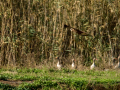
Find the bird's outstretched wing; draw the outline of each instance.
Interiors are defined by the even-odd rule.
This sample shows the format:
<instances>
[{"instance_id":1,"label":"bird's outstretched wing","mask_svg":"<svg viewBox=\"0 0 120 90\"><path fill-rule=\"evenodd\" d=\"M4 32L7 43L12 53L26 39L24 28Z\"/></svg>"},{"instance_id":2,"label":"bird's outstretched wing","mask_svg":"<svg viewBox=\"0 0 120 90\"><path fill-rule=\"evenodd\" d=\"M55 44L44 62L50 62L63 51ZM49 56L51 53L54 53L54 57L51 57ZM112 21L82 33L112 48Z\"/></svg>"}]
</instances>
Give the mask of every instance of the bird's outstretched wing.
<instances>
[{"instance_id":1,"label":"bird's outstretched wing","mask_svg":"<svg viewBox=\"0 0 120 90\"><path fill-rule=\"evenodd\" d=\"M78 29L73 28L67 25L64 25L64 29L65 28L71 29L70 30L75 32L79 34L79 35L86 36L91 36L91 35Z\"/></svg>"}]
</instances>

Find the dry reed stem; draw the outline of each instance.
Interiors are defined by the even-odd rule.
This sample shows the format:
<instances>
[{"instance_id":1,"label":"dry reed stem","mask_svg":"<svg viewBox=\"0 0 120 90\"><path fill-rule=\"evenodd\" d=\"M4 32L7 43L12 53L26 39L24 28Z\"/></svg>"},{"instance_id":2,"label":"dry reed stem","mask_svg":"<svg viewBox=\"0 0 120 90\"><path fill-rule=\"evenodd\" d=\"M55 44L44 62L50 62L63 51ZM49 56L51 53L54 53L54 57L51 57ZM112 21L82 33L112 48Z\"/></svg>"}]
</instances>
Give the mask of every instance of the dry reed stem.
<instances>
[{"instance_id":1,"label":"dry reed stem","mask_svg":"<svg viewBox=\"0 0 120 90\"><path fill-rule=\"evenodd\" d=\"M59 56L68 57L72 55L76 58L80 56L82 56L82 60L84 61L84 65L88 66L90 61L93 57L97 57L101 60L97 62L99 67L103 66L99 63L104 63L104 64L108 62L109 55L112 56L117 57L119 53L120 48L119 47L119 38L120 40L119 33L120 35L119 28L120 9L119 11L120 4L119 4L118 0L117 0L110 2L102 0L93 0L87 1L83 0L79 1L73 1L65 0L57 2L54 0L50 2L51 1L36 1L34 0L30 2L30 0L26 1L11 1L7 0L9 1L1 1L0 4L0 44L1 42L0 47L1 51L0 53L1 57L0 62L1 65L7 65L14 64L11 66L21 65L22 67L23 63L28 63L28 67L36 67L36 63L42 63L39 61L44 60L49 60L46 62L54 63L54 57ZM63 28L64 23L65 24L66 24L77 28L83 31L89 32L93 37L94 38L86 37L78 36L78 35L74 33L68 32L68 30ZM29 55L31 53L31 58L33 59L29 59ZM34 62L33 66L30 64ZM33 56L32 54L33 52L34 54ZM27 62L25 62L26 60L27 58ZM110 61L111 63L111 58ZM53 61L48 61L51 60Z\"/></svg>"}]
</instances>

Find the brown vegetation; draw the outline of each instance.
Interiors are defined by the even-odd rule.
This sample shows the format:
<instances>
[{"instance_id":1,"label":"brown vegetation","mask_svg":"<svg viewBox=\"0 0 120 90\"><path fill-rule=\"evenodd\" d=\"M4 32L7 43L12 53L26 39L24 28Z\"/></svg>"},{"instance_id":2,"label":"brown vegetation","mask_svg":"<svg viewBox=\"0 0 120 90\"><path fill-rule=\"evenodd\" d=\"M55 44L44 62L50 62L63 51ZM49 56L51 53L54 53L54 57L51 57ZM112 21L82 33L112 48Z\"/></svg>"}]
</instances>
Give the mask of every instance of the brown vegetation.
<instances>
[{"instance_id":1,"label":"brown vegetation","mask_svg":"<svg viewBox=\"0 0 120 90\"><path fill-rule=\"evenodd\" d=\"M0 3L0 59L0 66L23 66L34 67L44 60L47 59L46 63L50 62L53 63L56 56L59 56L67 58L71 56L72 58L72 56L77 58L77 57L81 56L80 60L82 60L84 66L85 65L90 65L90 60L94 57L100 58L99 59L99 63L103 63L97 66L101 66L108 62L111 62L111 57L117 57L120 50L120 23L120 12L119 7L120 9L120 4L119 0L79 0L81 1L73 0L62 0L58 1L54 0L1 0ZM78 34L70 32L69 33L67 29L64 29L64 24L70 25L72 27L79 29L92 35L94 37L83 36L79 36Z\"/></svg>"},{"instance_id":2,"label":"brown vegetation","mask_svg":"<svg viewBox=\"0 0 120 90\"><path fill-rule=\"evenodd\" d=\"M8 84L15 87L20 85L21 84L26 82L27 83L32 83L34 81L28 81L16 80L0 80L0 82L4 84Z\"/></svg>"}]
</instances>

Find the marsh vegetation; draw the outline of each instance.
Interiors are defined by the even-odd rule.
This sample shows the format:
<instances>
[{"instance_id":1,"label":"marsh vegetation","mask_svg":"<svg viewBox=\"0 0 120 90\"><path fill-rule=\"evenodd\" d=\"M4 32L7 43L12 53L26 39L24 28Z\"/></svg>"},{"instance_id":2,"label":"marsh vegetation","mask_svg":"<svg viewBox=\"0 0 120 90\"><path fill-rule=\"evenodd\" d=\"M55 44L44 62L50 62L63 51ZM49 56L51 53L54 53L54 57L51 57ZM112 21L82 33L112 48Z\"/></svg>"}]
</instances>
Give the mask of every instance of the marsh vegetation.
<instances>
[{"instance_id":1,"label":"marsh vegetation","mask_svg":"<svg viewBox=\"0 0 120 90\"><path fill-rule=\"evenodd\" d=\"M22 80L27 79L33 80L33 83L25 84L20 84L20 87L36 87L44 88L44 84L46 89L48 87L64 89L64 86L67 90L70 85L72 89L80 88L79 85L86 85L82 87L85 89L97 83L106 83L111 82L104 87L107 87L113 83L119 82L119 72L115 71L116 70L111 70L107 72L102 71L105 67L110 69L114 58L117 58L120 53L120 1L118 0L1 0L0 3L0 69L4 68L0 75L1 80L5 79L18 80ZM76 70L72 70L68 67L63 70L58 70L54 69L57 63L55 57L59 57L63 60L65 64L70 63L73 58L76 59L76 64L80 67ZM64 28L64 25L70 25L70 26L81 30L89 34L93 37L85 36L81 36ZM96 65L98 69L97 71L90 71L87 69L92 63L93 58L97 58ZM15 74L7 73L2 74L6 68L9 69L15 70ZM26 73L27 70L32 70L33 75ZM6 87L3 83L0 87ZM42 68L47 67L50 71ZM24 68L29 68L24 70L20 69L24 67ZM49 74L54 75L56 77L49 76ZM26 71L25 72L23 77L22 71ZM44 76L40 76L43 72ZM34 69L28 69L33 67ZM113 88L115 86L110 86Z\"/></svg>"},{"instance_id":2,"label":"marsh vegetation","mask_svg":"<svg viewBox=\"0 0 120 90\"><path fill-rule=\"evenodd\" d=\"M19 90L17 89L24 90L30 90L34 89L38 90L42 89L53 90L51 89L60 90L77 90L75 89L82 90L95 90L95 89L99 90L103 89L104 90L119 90L120 86L120 74L119 70L106 71L102 71L86 70L82 71L66 69L59 70L51 68L49 69L44 67L44 68L40 70L41 69L26 69L28 68L20 69L1 69L0 72L0 88L3 89L10 89Z\"/></svg>"}]
</instances>

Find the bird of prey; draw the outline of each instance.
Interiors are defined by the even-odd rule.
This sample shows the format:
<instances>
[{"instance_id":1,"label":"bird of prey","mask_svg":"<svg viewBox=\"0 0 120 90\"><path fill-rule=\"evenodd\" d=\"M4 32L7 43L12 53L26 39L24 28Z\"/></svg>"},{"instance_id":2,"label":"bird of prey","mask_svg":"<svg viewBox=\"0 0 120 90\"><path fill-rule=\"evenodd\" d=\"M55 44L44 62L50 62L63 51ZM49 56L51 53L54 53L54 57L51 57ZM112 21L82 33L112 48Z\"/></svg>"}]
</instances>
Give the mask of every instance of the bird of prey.
<instances>
[{"instance_id":1,"label":"bird of prey","mask_svg":"<svg viewBox=\"0 0 120 90\"><path fill-rule=\"evenodd\" d=\"M73 31L79 34L79 35L86 36L91 36L91 35L78 29L73 28L67 25L64 25L64 28L67 28L71 30L69 31Z\"/></svg>"}]
</instances>

